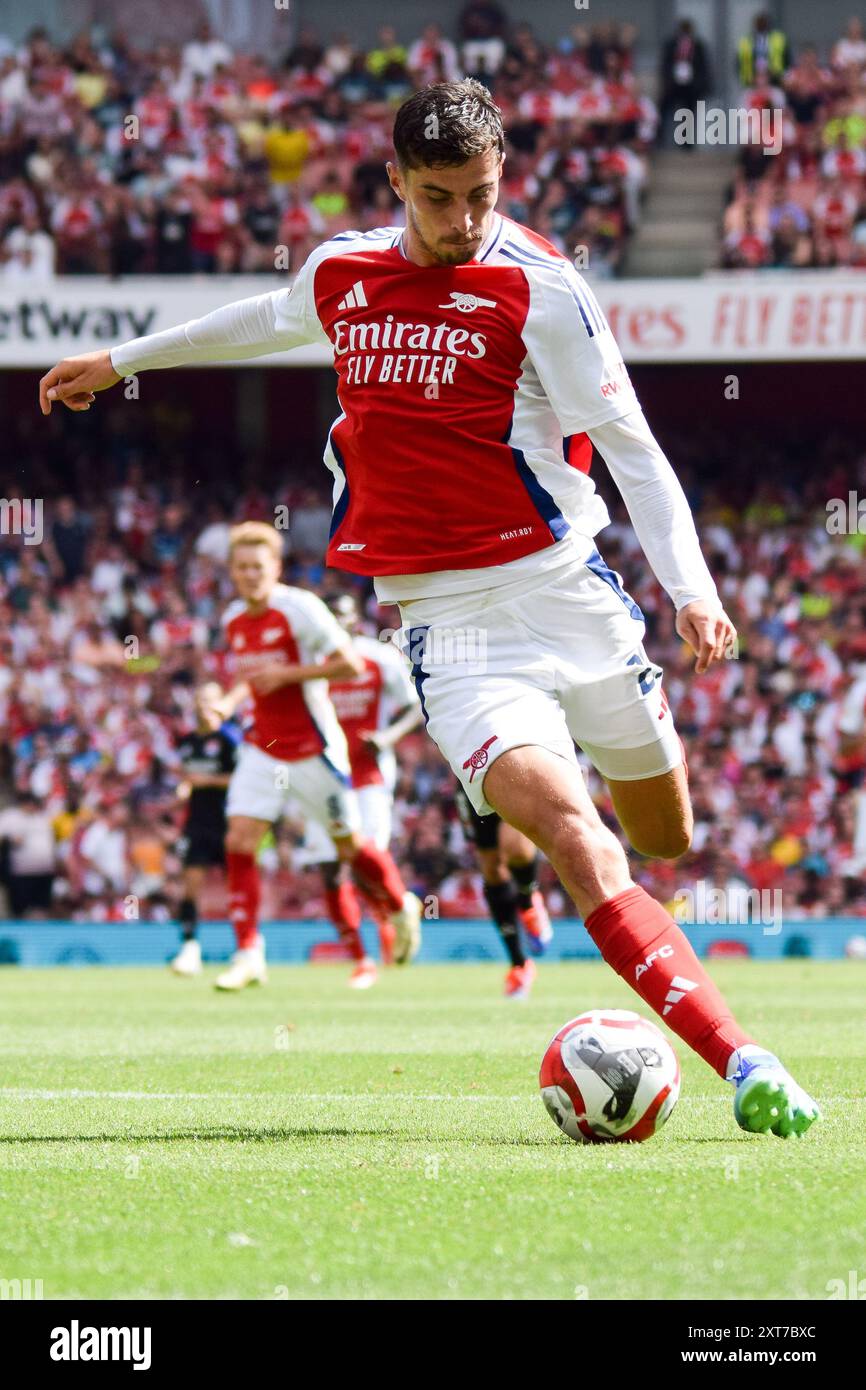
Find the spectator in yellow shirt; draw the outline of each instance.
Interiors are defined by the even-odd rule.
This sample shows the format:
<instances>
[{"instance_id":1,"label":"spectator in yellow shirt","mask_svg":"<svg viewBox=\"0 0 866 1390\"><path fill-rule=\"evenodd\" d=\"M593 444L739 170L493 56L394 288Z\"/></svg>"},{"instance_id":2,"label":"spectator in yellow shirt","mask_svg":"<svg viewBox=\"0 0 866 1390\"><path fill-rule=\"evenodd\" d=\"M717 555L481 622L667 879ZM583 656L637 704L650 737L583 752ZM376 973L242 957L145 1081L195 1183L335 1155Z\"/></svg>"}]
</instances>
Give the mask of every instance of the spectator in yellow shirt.
<instances>
[{"instance_id":1,"label":"spectator in yellow shirt","mask_svg":"<svg viewBox=\"0 0 866 1390\"><path fill-rule=\"evenodd\" d=\"M300 129L293 129L285 124L283 118L279 117L276 123L269 127L264 136L263 151L269 167L271 183L281 185L296 181L301 173L310 151L310 141L306 132Z\"/></svg>"}]
</instances>

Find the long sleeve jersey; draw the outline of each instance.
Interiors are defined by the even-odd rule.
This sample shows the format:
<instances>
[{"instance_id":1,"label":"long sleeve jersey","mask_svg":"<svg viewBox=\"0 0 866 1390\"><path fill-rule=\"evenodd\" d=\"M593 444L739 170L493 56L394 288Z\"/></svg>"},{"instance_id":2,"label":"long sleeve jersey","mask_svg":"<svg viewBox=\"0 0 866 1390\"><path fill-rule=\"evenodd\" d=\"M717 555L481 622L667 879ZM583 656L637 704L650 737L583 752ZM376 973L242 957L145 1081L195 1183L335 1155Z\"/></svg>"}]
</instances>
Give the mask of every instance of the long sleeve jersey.
<instances>
[{"instance_id":1,"label":"long sleeve jersey","mask_svg":"<svg viewBox=\"0 0 866 1390\"><path fill-rule=\"evenodd\" d=\"M613 334L591 289L569 261L537 233L495 213L490 231L474 257L463 265L422 267L405 257L401 227L341 233L314 250L290 287L239 301L191 322L111 348L112 365L123 376L152 368L243 359L321 341L332 347L341 411L329 430L323 458L333 476L333 516L327 558L329 565L374 577L380 599L393 601L494 585L592 549L592 539L610 520L588 470L594 445L602 456L622 495L650 567L678 608L695 599L717 599L683 490L646 424Z\"/></svg>"}]
</instances>

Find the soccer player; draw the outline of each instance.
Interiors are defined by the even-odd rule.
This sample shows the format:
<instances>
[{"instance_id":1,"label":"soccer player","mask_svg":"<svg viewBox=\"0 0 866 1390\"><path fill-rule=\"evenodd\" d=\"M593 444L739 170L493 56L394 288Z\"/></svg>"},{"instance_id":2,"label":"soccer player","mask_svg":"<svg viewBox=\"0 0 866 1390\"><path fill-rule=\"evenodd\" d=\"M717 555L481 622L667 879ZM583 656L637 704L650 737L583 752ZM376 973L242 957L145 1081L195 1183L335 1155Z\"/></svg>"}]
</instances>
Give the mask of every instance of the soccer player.
<instances>
[{"instance_id":1,"label":"soccer player","mask_svg":"<svg viewBox=\"0 0 866 1390\"><path fill-rule=\"evenodd\" d=\"M406 208L406 226L341 233L314 250L291 286L227 306L184 325L59 363L40 380L40 407L47 414L56 399L79 411L124 375L152 368L247 358L317 341L332 345L342 410L328 436L324 458L334 477L334 515L327 562L374 578L380 602L398 602L428 730L481 814L493 809L545 851L605 960L735 1091L734 1110L741 1127L784 1135L805 1132L820 1112L776 1057L749 1039L669 912L631 879L626 854L591 802L573 747L576 741L606 780L618 818L631 844L644 855L674 859L689 849L693 824L684 756L656 667L643 649L644 616L597 551L593 538L610 520L580 459L591 445L601 454L622 495L650 567L677 607L676 630L694 652L697 676L724 657L736 635L704 560L684 492L644 418L613 335L589 286L566 258L538 235L495 211L505 150L501 115L484 86L470 79L421 88L398 108L388 178ZM482 630L487 648L483 665L438 660L444 629Z\"/></svg>"},{"instance_id":2,"label":"soccer player","mask_svg":"<svg viewBox=\"0 0 866 1390\"><path fill-rule=\"evenodd\" d=\"M357 793L362 834L382 850L387 850L391 839L393 796L397 768L393 749L400 740L424 721L407 662L391 641L377 641L361 632L357 601L351 593L342 593L328 600L328 606L344 630L351 636L354 649L364 663L360 674L329 682L329 694L347 742L352 783ZM358 930L362 913L352 881L344 878L333 845L318 823L312 821L307 824L304 847L309 857L319 864L325 885L329 915L340 933ZM396 942L394 926L386 910L374 902L371 906L377 925L383 964L406 962Z\"/></svg>"},{"instance_id":3,"label":"soccer player","mask_svg":"<svg viewBox=\"0 0 866 1390\"><path fill-rule=\"evenodd\" d=\"M502 820L495 812L480 816L458 782L455 800L466 837L475 847L484 884L484 895L510 960L510 967L505 978L504 995L515 1000L528 997L536 972L534 961L526 956L520 934L521 926L534 954L542 954L552 938L553 932L537 876L538 855L533 842Z\"/></svg>"},{"instance_id":4,"label":"soccer player","mask_svg":"<svg viewBox=\"0 0 866 1390\"><path fill-rule=\"evenodd\" d=\"M262 522L244 522L230 533L230 573L239 595L224 613L225 638L239 679L231 690L202 705L204 717L216 728L251 698L254 712L228 787L226 851L230 914L239 947L229 967L217 978L216 988L235 991L266 980L264 941L258 929L260 886L256 854L269 827L279 819L290 796L299 803L305 816L320 823L330 836L340 860L348 862L365 895L389 914L400 949L407 959L418 949L421 902L406 890L390 854L362 838L356 792L352 790L346 743L328 696L326 681L360 674L363 664L346 634L317 595L279 583L283 544L276 529ZM347 924L342 937L356 963L350 982L355 989L367 988L376 981L376 963L366 954L357 924Z\"/></svg>"},{"instance_id":5,"label":"soccer player","mask_svg":"<svg viewBox=\"0 0 866 1390\"><path fill-rule=\"evenodd\" d=\"M207 869L212 866L225 867L225 808L226 794L241 738L241 728L232 720L223 722L214 731L205 712L220 699L223 691L217 682L207 682L196 695L197 727L182 737L177 745L177 756L184 774L184 786L188 791L187 814L184 830L183 869L183 896L179 910L183 944L171 963L172 970L179 976L191 977L202 973L201 948L197 938L198 904Z\"/></svg>"}]
</instances>

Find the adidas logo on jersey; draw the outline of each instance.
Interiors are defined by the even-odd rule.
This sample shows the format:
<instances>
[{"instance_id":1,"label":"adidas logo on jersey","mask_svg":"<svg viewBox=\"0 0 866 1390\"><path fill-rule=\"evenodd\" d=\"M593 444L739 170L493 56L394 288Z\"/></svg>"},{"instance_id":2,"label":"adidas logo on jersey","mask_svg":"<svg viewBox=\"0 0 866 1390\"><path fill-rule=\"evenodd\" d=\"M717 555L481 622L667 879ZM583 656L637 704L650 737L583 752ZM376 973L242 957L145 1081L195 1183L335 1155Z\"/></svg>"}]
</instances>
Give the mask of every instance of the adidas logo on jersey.
<instances>
[{"instance_id":1,"label":"adidas logo on jersey","mask_svg":"<svg viewBox=\"0 0 866 1390\"><path fill-rule=\"evenodd\" d=\"M364 289L363 282L359 280L354 283L348 294L338 303L337 310L345 310L358 307L366 307L368 303Z\"/></svg>"},{"instance_id":2,"label":"adidas logo on jersey","mask_svg":"<svg viewBox=\"0 0 866 1390\"><path fill-rule=\"evenodd\" d=\"M450 294L451 303L441 304L437 306L442 309L449 308L454 308L463 313L469 313L480 307L496 307L498 302L472 294L453 290Z\"/></svg>"},{"instance_id":3,"label":"adidas logo on jersey","mask_svg":"<svg viewBox=\"0 0 866 1390\"><path fill-rule=\"evenodd\" d=\"M665 997L665 1005L662 1012L665 1017L679 1001L689 992L698 988L698 984L676 974L672 979L670 987Z\"/></svg>"}]
</instances>

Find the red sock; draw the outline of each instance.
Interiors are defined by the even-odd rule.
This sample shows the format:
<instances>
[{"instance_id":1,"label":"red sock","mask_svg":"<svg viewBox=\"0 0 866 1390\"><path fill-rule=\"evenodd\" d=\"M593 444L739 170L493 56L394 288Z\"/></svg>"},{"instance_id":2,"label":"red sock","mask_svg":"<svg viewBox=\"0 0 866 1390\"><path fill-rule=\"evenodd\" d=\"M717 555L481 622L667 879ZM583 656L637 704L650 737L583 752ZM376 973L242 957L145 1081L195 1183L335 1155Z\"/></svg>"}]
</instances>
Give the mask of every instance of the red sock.
<instances>
[{"instance_id":1,"label":"red sock","mask_svg":"<svg viewBox=\"0 0 866 1390\"><path fill-rule=\"evenodd\" d=\"M344 882L333 888L327 889L325 894L330 918L337 931L341 941L347 948L354 959L359 960L364 958L365 952L360 932L361 912L354 886L349 882Z\"/></svg>"},{"instance_id":2,"label":"red sock","mask_svg":"<svg viewBox=\"0 0 866 1390\"><path fill-rule=\"evenodd\" d=\"M376 922L380 946L381 961L385 965L392 965L395 945L396 945L396 930L385 908L380 904L372 904L372 913Z\"/></svg>"},{"instance_id":3,"label":"red sock","mask_svg":"<svg viewBox=\"0 0 866 1390\"><path fill-rule=\"evenodd\" d=\"M229 896L229 915L235 932L238 948L245 949L254 945L258 932L258 920L260 900L260 880L258 866L254 855L228 851L226 856Z\"/></svg>"},{"instance_id":4,"label":"red sock","mask_svg":"<svg viewBox=\"0 0 866 1390\"><path fill-rule=\"evenodd\" d=\"M361 890L372 902L382 904L392 911L397 911L402 907L405 890L399 871L389 851L379 849L371 842L365 842L356 852L351 861L351 868Z\"/></svg>"},{"instance_id":5,"label":"red sock","mask_svg":"<svg viewBox=\"0 0 866 1390\"><path fill-rule=\"evenodd\" d=\"M674 1031L724 1079L731 1051L752 1039L739 1028L717 987L712 983L686 937L661 904L635 884L612 897L589 914L584 925L606 961Z\"/></svg>"}]
</instances>

